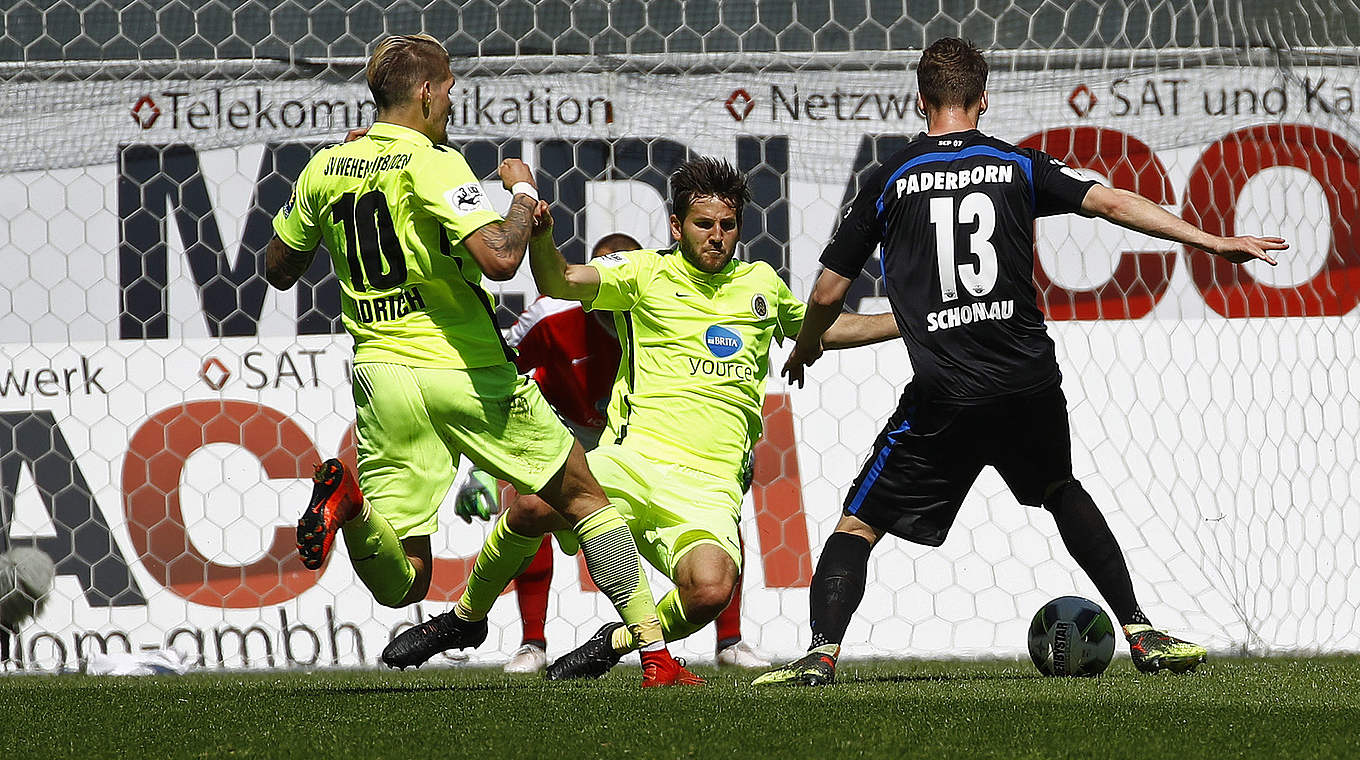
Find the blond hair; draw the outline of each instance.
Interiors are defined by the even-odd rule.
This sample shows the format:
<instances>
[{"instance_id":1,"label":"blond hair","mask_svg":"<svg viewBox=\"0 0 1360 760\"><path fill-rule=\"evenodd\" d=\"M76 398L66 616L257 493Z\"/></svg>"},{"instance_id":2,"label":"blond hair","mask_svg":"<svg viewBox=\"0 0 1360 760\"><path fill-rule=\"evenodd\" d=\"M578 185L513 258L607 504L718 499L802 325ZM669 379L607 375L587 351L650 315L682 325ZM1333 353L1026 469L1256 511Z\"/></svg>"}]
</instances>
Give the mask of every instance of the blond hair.
<instances>
[{"instance_id":1,"label":"blond hair","mask_svg":"<svg viewBox=\"0 0 1360 760\"><path fill-rule=\"evenodd\" d=\"M442 81L449 75L450 57L444 46L428 34L391 35L380 41L371 56L366 68L367 82L379 110L403 104L411 98L414 87L426 81Z\"/></svg>"}]
</instances>

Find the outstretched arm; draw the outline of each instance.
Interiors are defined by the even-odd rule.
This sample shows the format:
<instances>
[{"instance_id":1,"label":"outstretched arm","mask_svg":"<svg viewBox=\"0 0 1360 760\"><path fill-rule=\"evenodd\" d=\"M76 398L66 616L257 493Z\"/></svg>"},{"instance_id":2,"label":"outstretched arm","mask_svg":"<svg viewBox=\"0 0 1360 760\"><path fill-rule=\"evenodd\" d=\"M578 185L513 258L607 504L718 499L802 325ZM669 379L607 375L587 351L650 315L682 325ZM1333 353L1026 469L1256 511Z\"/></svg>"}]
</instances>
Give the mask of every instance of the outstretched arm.
<instances>
[{"instance_id":1,"label":"outstretched arm","mask_svg":"<svg viewBox=\"0 0 1360 760\"><path fill-rule=\"evenodd\" d=\"M542 294L556 298L586 302L592 302L598 296L601 280L598 270L591 266L568 264L554 243L552 235L552 217L545 202L539 202L535 215L536 221L534 232L529 245L531 270L536 284Z\"/></svg>"},{"instance_id":2,"label":"outstretched arm","mask_svg":"<svg viewBox=\"0 0 1360 760\"><path fill-rule=\"evenodd\" d=\"M794 347L780 373L801 388L804 384L804 369L816 362L823 352L822 339L841 314L843 302L852 280L827 269L823 269L816 282L809 298L807 310Z\"/></svg>"},{"instance_id":3,"label":"outstretched arm","mask_svg":"<svg viewBox=\"0 0 1360 760\"><path fill-rule=\"evenodd\" d=\"M300 251L292 248L275 235L268 244L266 255L266 280L272 286L280 290L287 290L293 286L310 265L314 257L316 249L309 251Z\"/></svg>"},{"instance_id":4,"label":"outstretched arm","mask_svg":"<svg viewBox=\"0 0 1360 760\"><path fill-rule=\"evenodd\" d=\"M884 313L868 315L841 313L822 336L822 348L829 350L845 349L869 345L900 337L900 330L893 313Z\"/></svg>"},{"instance_id":5,"label":"outstretched arm","mask_svg":"<svg viewBox=\"0 0 1360 760\"><path fill-rule=\"evenodd\" d=\"M1222 237L1209 234L1136 193L1095 185L1087 193L1082 203L1082 210L1129 229L1153 236L1193 246L1222 257L1233 263L1242 263L1256 258L1276 266L1276 260L1270 255L1271 251L1287 250L1288 245L1284 239L1277 237L1258 237L1250 236Z\"/></svg>"}]
</instances>

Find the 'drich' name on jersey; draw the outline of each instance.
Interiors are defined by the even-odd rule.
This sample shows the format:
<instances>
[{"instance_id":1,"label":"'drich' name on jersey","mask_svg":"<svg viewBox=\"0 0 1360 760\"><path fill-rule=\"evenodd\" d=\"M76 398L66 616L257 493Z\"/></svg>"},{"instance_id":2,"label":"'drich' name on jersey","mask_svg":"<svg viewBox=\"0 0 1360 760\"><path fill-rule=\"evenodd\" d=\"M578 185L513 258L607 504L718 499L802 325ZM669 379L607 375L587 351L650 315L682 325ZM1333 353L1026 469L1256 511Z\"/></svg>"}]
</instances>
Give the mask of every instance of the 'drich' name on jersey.
<instances>
[{"instance_id":1,"label":"'drich' name on jersey","mask_svg":"<svg viewBox=\"0 0 1360 760\"><path fill-rule=\"evenodd\" d=\"M1094 183L1040 150L1020 148L974 130L937 136L920 135L869 176L820 259L825 267L847 278L856 278L879 245L886 292L908 348L918 391L935 400L973 403L1039 390L1060 380L1053 342L1046 332L1033 281L1034 223L1037 217L1079 211L1086 193Z\"/></svg>"}]
</instances>

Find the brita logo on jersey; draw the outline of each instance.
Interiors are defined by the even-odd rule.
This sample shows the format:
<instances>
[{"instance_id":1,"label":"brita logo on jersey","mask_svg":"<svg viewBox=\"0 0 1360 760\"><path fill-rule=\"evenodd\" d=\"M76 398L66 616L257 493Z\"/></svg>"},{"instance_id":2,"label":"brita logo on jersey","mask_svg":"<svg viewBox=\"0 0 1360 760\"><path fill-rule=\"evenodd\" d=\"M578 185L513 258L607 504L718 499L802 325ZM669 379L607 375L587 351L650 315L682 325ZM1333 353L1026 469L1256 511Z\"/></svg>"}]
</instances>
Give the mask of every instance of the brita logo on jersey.
<instances>
[{"instance_id":1,"label":"brita logo on jersey","mask_svg":"<svg viewBox=\"0 0 1360 760\"><path fill-rule=\"evenodd\" d=\"M742 348L743 344L741 337L735 332L727 328L717 325L713 325L708 328L705 335L705 343L712 354L716 357L722 359L730 357Z\"/></svg>"},{"instance_id":2,"label":"brita logo on jersey","mask_svg":"<svg viewBox=\"0 0 1360 760\"><path fill-rule=\"evenodd\" d=\"M740 360L722 361L730 358L743 348L743 341L740 335L731 329L717 325L711 325L705 333L705 344L715 359L699 359L687 356L690 377L732 378L739 381L754 382L755 372L753 365Z\"/></svg>"}]
</instances>

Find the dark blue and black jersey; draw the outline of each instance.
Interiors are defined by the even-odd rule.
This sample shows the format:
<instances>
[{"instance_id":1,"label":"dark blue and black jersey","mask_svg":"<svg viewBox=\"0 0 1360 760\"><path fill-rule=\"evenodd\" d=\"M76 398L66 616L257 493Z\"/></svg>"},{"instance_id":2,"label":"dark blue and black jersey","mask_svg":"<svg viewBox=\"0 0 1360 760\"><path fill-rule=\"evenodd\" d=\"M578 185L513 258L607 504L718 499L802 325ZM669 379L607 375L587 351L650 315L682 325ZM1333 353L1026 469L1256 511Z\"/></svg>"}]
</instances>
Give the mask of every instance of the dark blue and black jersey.
<instances>
[{"instance_id":1,"label":"dark blue and black jersey","mask_svg":"<svg viewBox=\"0 0 1360 760\"><path fill-rule=\"evenodd\" d=\"M936 136L921 134L869 176L820 259L826 268L850 279L857 277L876 247L882 245L882 270L887 296L906 342L915 373L913 384L922 400L970 404L1041 390L1060 381L1053 342L1046 333L1033 282L1034 224L1036 217L1077 211L1093 183L1042 151L1020 148L973 130Z\"/></svg>"}]
</instances>

